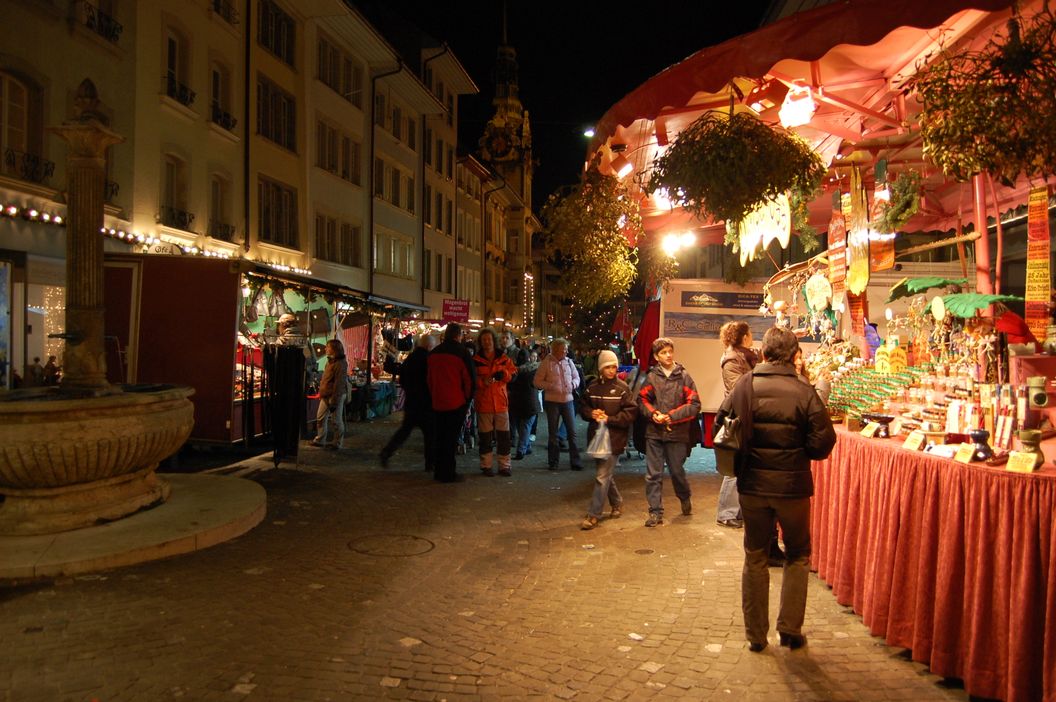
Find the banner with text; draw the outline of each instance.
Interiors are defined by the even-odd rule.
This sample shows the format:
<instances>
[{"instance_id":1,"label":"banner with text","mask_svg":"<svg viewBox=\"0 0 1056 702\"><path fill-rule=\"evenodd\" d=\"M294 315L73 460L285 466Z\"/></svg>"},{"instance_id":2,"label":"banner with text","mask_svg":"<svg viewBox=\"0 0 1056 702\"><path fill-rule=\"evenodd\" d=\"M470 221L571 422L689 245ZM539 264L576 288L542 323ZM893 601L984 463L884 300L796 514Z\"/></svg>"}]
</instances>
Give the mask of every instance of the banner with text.
<instances>
[{"instance_id":1,"label":"banner with text","mask_svg":"<svg viewBox=\"0 0 1056 702\"><path fill-rule=\"evenodd\" d=\"M1047 185L1030 190L1028 202L1027 251L1025 286L1025 321L1032 334L1040 341L1045 340L1047 324L1050 318L1048 306L1052 296L1050 264L1050 254L1051 244L1048 211L1049 191Z\"/></svg>"},{"instance_id":2,"label":"banner with text","mask_svg":"<svg viewBox=\"0 0 1056 702\"><path fill-rule=\"evenodd\" d=\"M469 322L469 299L444 299L442 307L442 321L446 323L453 322L464 324Z\"/></svg>"}]
</instances>

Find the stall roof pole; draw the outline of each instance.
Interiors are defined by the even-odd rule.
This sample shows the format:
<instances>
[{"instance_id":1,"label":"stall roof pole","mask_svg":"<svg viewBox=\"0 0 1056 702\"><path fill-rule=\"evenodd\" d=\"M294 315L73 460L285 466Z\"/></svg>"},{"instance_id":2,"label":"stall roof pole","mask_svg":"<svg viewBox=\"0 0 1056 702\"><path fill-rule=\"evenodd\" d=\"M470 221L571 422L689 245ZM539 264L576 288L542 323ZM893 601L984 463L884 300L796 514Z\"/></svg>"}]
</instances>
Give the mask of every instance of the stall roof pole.
<instances>
[{"instance_id":1,"label":"stall roof pole","mask_svg":"<svg viewBox=\"0 0 1056 702\"><path fill-rule=\"evenodd\" d=\"M976 285L976 292L982 294L993 294L993 289L990 276L991 261L985 202L985 182L983 174L975 174L972 181L975 227L980 236L975 245Z\"/></svg>"}]
</instances>

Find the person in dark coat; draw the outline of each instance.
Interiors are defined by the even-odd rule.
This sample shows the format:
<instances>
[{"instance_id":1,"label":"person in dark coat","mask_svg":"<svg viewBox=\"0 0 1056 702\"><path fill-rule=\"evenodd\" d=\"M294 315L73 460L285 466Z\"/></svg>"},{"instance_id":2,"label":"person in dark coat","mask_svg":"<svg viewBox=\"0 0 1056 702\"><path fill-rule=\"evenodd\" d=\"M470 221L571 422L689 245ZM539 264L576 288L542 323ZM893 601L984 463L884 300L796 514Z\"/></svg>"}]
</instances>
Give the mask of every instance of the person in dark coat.
<instances>
[{"instance_id":1,"label":"person in dark coat","mask_svg":"<svg viewBox=\"0 0 1056 702\"><path fill-rule=\"evenodd\" d=\"M428 367L427 361L429 352L436 346L436 337L430 334L423 334L414 348L400 366L398 375L400 385L404 392L404 413L402 423L379 454L382 467L387 467L391 458L416 427L422 431L424 442L424 466L427 471L433 471L433 429L434 419L427 379Z\"/></svg>"},{"instance_id":2,"label":"person in dark coat","mask_svg":"<svg viewBox=\"0 0 1056 702\"><path fill-rule=\"evenodd\" d=\"M611 509L610 518L618 518L622 513L622 499L614 479L614 473L628 440L628 434L637 414L637 405L630 387L616 376L618 369L618 359L612 351L603 349L598 356L598 370L600 377L589 385L580 400L579 413L590 423L588 429L588 444L602 425L608 428L610 440L610 454L604 457L595 457L596 472L594 488L587 515L581 524L581 529L588 530L595 528L602 515L602 509L607 498Z\"/></svg>"},{"instance_id":3,"label":"person in dark coat","mask_svg":"<svg viewBox=\"0 0 1056 702\"><path fill-rule=\"evenodd\" d=\"M456 449L470 403L473 399L476 382L476 372L471 355L462 342L462 326L456 323L449 323L445 329L443 342L430 352L427 361L427 379L435 421L434 462L434 478L440 482L460 482L465 478L456 472Z\"/></svg>"},{"instance_id":4,"label":"person in dark coat","mask_svg":"<svg viewBox=\"0 0 1056 702\"><path fill-rule=\"evenodd\" d=\"M534 386L534 379L539 366L538 355L536 350L528 351L525 363L517 367L517 374L508 386L511 423L515 429L514 438L514 452L513 460L521 460L527 455L531 454L531 430L533 422L542 409L538 391Z\"/></svg>"},{"instance_id":5,"label":"person in dark coat","mask_svg":"<svg viewBox=\"0 0 1056 702\"><path fill-rule=\"evenodd\" d=\"M724 390L724 396L728 396L736 382L743 374L751 371L759 360L755 350L751 348L752 340L751 330L746 322L737 320L723 324L719 332L720 341L724 344L724 352L720 360L720 369ZM719 525L730 528L743 528L743 522L739 503L735 477L724 475L719 494L716 520Z\"/></svg>"},{"instance_id":6,"label":"person in dark coat","mask_svg":"<svg viewBox=\"0 0 1056 702\"><path fill-rule=\"evenodd\" d=\"M765 333L762 345L763 361L738 383L719 408L714 426L719 427L749 387L753 394L747 439L748 448L739 461L737 480L745 531L745 559L742 574L742 608L749 649L757 653L766 647L769 628L769 587L768 554L775 521L781 526L786 551L777 628L781 645L796 649L806 644L806 636L802 633L811 550L810 519L810 497L814 494L811 461L827 458L837 439L829 415L814 388L798 379L793 363L799 344L793 332L775 327Z\"/></svg>"}]
</instances>

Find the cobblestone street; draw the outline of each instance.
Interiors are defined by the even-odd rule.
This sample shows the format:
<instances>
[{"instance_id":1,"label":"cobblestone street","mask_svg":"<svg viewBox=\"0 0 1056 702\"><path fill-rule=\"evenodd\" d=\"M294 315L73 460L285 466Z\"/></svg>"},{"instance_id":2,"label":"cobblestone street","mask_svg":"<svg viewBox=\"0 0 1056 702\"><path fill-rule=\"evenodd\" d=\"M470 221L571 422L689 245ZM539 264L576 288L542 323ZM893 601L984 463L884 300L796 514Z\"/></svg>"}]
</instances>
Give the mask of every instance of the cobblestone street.
<instances>
[{"instance_id":1,"label":"cobblestone street","mask_svg":"<svg viewBox=\"0 0 1056 702\"><path fill-rule=\"evenodd\" d=\"M473 453L458 458L465 483L440 485L419 469L420 438L415 434L384 471L377 462L377 449L397 425L397 415L371 424L351 424L345 450L334 452L302 446L299 464L248 473L268 491L268 514L260 525L242 537L190 555L42 584L0 587L0 699L7 702L213 700L622 700L668 699L761 700L968 700L957 682L943 681L867 632L860 618L836 602L828 587L812 574L805 630L810 645L794 652L778 646L775 631L765 652L755 655L746 649L740 611L741 533L715 525L714 506L721 479L711 466L711 452L696 448L689 464L695 513L684 518L666 481L667 522L660 528L645 529L644 462L635 455L620 466L616 479L626 501L624 516L586 532L579 529L592 486L593 471L570 472L566 453L559 472L546 470L544 435L526 460L514 462L512 478L481 476ZM775 619L781 572L771 568L771 619Z\"/></svg>"}]
</instances>

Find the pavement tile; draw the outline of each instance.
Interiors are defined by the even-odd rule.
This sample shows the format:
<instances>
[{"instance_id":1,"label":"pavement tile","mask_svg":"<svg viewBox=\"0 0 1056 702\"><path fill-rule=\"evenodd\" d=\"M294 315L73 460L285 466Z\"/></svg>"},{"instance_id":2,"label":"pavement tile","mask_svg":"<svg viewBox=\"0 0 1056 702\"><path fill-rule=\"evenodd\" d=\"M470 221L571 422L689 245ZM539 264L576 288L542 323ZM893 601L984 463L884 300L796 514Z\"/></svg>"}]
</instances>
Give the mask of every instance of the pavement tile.
<instances>
[{"instance_id":1,"label":"pavement tile","mask_svg":"<svg viewBox=\"0 0 1056 702\"><path fill-rule=\"evenodd\" d=\"M695 449L688 465L696 513L690 520L672 514L661 529L645 529L644 462L634 455L620 464L616 479L625 498L625 516L587 533L577 529L592 490L591 472L547 471L544 450L519 461L510 480L480 477L474 455L460 456L461 485L438 485L419 469L420 436L414 435L382 472L373 457L397 425L399 416L351 426L344 451L332 452L301 446L299 460L272 468L269 460L249 476L267 491L267 517L242 537L165 560L20 587L0 587L0 702L69 700L247 700L640 700L661 699L772 700L969 700L962 689L941 686L939 678L869 634L858 616L836 603L828 586L811 575L806 626L812 645L793 654L773 644L761 655L746 650L740 608L741 535L717 528L710 516L721 481L704 449ZM774 615L781 577L774 572L771 587ZM678 504L665 480L665 502Z\"/></svg>"}]
</instances>

